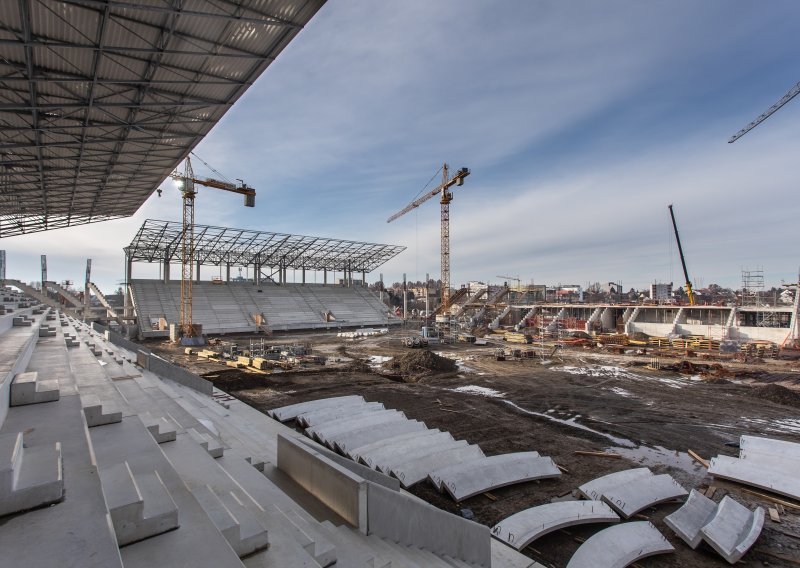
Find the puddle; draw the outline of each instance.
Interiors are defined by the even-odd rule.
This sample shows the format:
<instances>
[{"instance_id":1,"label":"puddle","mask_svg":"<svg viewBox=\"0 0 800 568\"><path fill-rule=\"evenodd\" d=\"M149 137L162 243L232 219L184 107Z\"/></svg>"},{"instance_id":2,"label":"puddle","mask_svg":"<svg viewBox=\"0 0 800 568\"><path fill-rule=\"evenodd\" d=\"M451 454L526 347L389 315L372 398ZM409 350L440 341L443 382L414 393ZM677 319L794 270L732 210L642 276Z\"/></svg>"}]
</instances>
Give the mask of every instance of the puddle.
<instances>
[{"instance_id":1,"label":"puddle","mask_svg":"<svg viewBox=\"0 0 800 568\"><path fill-rule=\"evenodd\" d=\"M704 468L696 462L686 452L680 452L659 446L652 447L644 446L636 447L612 447L606 448L606 451L616 453L636 463L646 467L665 466L670 466L690 474L694 475L698 474L705 475Z\"/></svg>"},{"instance_id":2,"label":"puddle","mask_svg":"<svg viewBox=\"0 0 800 568\"><path fill-rule=\"evenodd\" d=\"M474 385L468 385L466 386L458 387L454 389L448 389L454 392L473 394L493 398L501 398L505 396L505 394L490 388L482 387Z\"/></svg>"},{"instance_id":3,"label":"puddle","mask_svg":"<svg viewBox=\"0 0 800 568\"><path fill-rule=\"evenodd\" d=\"M608 439L620 446L632 448L636 446L632 441L623 438L619 438L603 432L598 431L576 422L580 415L577 415L569 419L562 419L553 417L549 414L532 411L522 408L512 401L506 400L502 400L507 404L524 413L540 417L550 421L566 425L578 429L590 432Z\"/></svg>"}]
</instances>

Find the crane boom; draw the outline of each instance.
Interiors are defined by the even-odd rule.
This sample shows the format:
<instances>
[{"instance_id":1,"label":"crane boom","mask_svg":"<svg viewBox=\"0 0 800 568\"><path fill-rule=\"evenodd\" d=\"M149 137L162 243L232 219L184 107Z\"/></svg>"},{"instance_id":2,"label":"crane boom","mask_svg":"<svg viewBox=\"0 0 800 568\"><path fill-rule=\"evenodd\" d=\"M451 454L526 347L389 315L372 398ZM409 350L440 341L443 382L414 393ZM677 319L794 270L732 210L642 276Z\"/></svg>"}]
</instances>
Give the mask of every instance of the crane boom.
<instances>
[{"instance_id":1,"label":"crane boom","mask_svg":"<svg viewBox=\"0 0 800 568\"><path fill-rule=\"evenodd\" d=\"M800 82L799 82L791 89L778 101L758 117L729 139L728 143L733 143L761 123L800 93Z\"/></svg>"},{"instance_id":2,"label":"crane boom","mask_svg":"<svg viewBox=\"0 0 800 568\"><path fill-rule=\"evenodd\" d=\"M463 185L464 179L471 173L468 168L462 167L452 178L448 177L448 166L445 162L442 169L443 180L441 184L421 197L413 201L403 209L388 218L387 223L391 222L417 207L441 192L441 271L442 293L442 310L446 311L449 307L450 299L450 249L449 226L449 206L453 196L452 192L448 191L450 187Z\"/></svg>"},{"instance_id":3,"label":"crane boom","mask_svg":"<svg viewBox=\"0 0 800 568\"><path fill-rule=\"evenodd\" d=\"M687 293L689 300L691 306L695 305L695 298L690 279L688 273L682 248L673 210L673 205L668 205L677 243L679 254L685 278L685 284Z\"/></svg>"},{"instance_id":4,"label":"crane boom","mask_svg":"<svg viewBox=\"0 0 800 568\"><path fill-rule=\"evenodd\" d=\"M388 218L387 223L390 223L403 215L416 208L442 191L445 190L454 185L463 186L463 179L470 174L469 168L461 168L457 174L451 179L445 181L441 184L421 197L413 201L404 208Z\"/></svg>"}]
</instances>

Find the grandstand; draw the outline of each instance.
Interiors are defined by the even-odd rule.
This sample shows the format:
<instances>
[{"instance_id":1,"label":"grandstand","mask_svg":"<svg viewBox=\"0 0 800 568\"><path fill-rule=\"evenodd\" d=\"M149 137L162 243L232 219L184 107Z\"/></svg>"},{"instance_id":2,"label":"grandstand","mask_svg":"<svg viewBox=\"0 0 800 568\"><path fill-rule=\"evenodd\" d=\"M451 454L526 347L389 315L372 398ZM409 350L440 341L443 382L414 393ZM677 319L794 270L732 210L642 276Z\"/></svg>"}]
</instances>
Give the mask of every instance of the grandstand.
<instances>
[{"instance_id":1,"label":"grandstand","mask_svg":"<svg viewBox=\"0 0 800 568\"><path fill-rule=\"evenodd\" d=\"M200 265L225 267L226 279L193 282L193 322L202 325L205 333L220 334L387 325L399 322L380 299L365 287L366 274L403 251L405 247L326 238L200 225L195 226L195 244L198 274ZM128 276L129 305L137 319L141 337L160 337L168 335L168 324L180 320L180 281L169 279L170 264L179 262L179 249L174 245L180 238L182 227L178 222L146 220L125 251ZM131 279L134 262L160 263L164 277L160 280ZM232 266L253 268L254 279L242 281L229 278ZM287 282L287 270L300 270L303 281L298 283ZM304 282L309 271L322 274L323 284ZM339 281L328 283L328 273L344 275ZM354 280L353 275L360 273L361 278Z\"/></svg>"}]
</instances>

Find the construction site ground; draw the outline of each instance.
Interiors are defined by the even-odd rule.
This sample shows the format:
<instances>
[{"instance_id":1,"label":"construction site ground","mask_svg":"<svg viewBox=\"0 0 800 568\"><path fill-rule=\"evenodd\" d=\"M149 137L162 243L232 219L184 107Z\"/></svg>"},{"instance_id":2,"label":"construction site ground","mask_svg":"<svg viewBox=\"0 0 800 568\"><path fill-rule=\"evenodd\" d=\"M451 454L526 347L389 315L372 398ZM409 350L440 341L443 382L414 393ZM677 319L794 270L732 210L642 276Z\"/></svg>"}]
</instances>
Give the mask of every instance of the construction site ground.
<instances>
[{"instance_id":1,"label":"construction site ground","mask_svg":"<svg viewBox=\"0 0 800 568\"><path fill-rule=\"evenodd\" d=\"M778 507L780 524L767 518L761 537L739 564L743 566L800 566L800 506L784 507L748 492L751 488L714 479L687 452L692 450L705 459L722 454L738 456L736 444L743 433L800 442L800 362L769 360L745 363L702 361L707 370L697 368L697 359L659 357L662 370L649 370L652 355L611 355L593 350L540 348L542 357L499 361L494 356L497 345L479 347L466 343L432 346L430 350L457 361L456 372L434 372L404 379L390 373L380 365L386 358L404 356L413 350L401 346L400 337L409 333L395 329L387 335L354 340L339 339L335 333L299 333L272 337L270 343L312 342L315 355L327 355L333 364L268 373L228 367L223 363L198 359L167 343L147 343L150 348L214 382L217 387L262 410L314 399L352 394L404 411L407 416L480 446L487 455L534 450L553 459L564 470L560 478L509 486L456 503L425 481L410 490L434 505L457 514L472 513L476 521L489 526L523 509L570 497L578 486L594 478L623 469L646 466L658 473L669 473L687 489L716 487L715 501L727 493L748 506ZM642 511L640 518L648 518L673 544L676 553L640 560L639 567L727 566L725 561L704 544L693 551L666 526L662 519L680 506L676 502ZM547 566L563 567L584 540L604 526L590 525L554 532L538 540L522 552ZM580 456L579 451L612 453L620 457ZM663 370L672 364L684 371ZM507 345L524 349L538 346Z\"/></svg>"}]
</instances>

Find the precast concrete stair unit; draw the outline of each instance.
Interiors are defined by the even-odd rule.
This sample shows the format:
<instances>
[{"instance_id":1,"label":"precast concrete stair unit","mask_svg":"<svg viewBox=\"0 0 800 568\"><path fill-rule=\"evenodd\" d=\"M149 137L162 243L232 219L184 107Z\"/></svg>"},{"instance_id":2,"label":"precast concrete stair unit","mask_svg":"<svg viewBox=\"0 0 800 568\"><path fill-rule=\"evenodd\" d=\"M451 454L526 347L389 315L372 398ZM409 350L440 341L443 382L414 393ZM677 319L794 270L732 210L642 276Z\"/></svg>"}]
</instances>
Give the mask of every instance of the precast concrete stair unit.
<instances>
[{"instance_id":1,"label":"precast concrete stair unit","mask_svg":"<svg viewBox=\"0 0 800 568\"><path fill-rule=\"evenodd\" d=\"M49 380L39 380L38 372L30 372L20 373L15 376L11 385L10 406L18 406L55 401L59 399L60 393L58 380L53 379Z\"/></svg>"}]
</instances>

